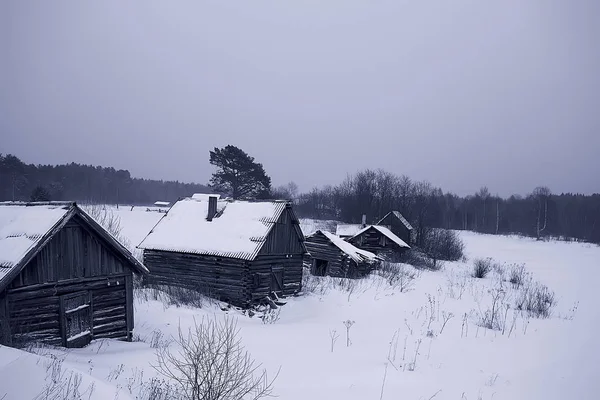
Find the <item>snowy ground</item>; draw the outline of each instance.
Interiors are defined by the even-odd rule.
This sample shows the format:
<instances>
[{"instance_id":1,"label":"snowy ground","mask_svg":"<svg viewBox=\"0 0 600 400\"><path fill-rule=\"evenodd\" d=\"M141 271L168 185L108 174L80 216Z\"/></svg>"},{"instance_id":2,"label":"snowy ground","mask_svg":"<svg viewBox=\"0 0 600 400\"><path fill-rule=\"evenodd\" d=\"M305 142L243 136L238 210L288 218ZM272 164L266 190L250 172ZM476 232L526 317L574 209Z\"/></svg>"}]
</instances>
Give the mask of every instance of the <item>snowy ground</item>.
<instances>
[{"instance_id":1,"label":"snowy ground","mask_svg":"<svg viewBox=\"0 0 600 400\"><path fill-rule=\"evenodd\" d=\"M420 273L408 291L401 292L397 284L392 287L383 279L375 276L356 282L355 286L340 288L336 280L328 278L312 282L314 293L292 299L282 308L278 320L270 325L232 311L240 326L243 343L256 359L274 374L281 367L274 391L282 399L456 399L596 399L600 390L600 374L595 366L600 354L600 345L595 337L600 327L600 306L596 286L600 279L600 247L586 244L536 241L517 237L498 237L465 232L461 234L466 246L466 262L446 263L442 271ZM0 399L28 399L43 389L48 372L62 360L62 375L75 371L82 375L81 392L94 385L83 398L102 399L135 399L143 382L154 376L155 351L150 344L160 331L164 339L176 334L179 323L185 329L193 324L193 318L223 318L224 312L213 305L201 308L165 306L160 302L138 298L135 308L137 342L96 341L86 348L68 351L39 349L33 354L0 347ZM473 259L490 256L499 262L524 263L535 279L552 288L559 303L550 319L533 319L504 308L504 304L513 305L519 294L494 271L485 279L470 279ZM124 232L132 243L138 243L161 215L135 211L120 211ZM500 286L504 289L501 318L506 320L504 332L478 328L479 316L489 309L492 296ZM350 330L350 347L346 343L345 320L356 321ZM334 330L340 335L332 352L330 334ZM24 374L29 378L26 386L21 383ZM443 328L444 320L451 312L452 316Z\"/></svg>"}]
</instances>

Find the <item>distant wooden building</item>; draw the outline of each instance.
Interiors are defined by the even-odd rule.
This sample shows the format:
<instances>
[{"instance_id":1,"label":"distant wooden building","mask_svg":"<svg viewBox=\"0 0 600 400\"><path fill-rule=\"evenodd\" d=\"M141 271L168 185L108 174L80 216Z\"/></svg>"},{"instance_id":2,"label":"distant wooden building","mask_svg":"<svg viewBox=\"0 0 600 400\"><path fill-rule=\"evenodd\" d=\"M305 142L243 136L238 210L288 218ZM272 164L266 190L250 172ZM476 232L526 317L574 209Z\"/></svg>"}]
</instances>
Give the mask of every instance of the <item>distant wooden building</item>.
<instances>
[{"instance_id":1,"label":"distant wooden building","mask_svg":"<svg viewBox=\"0 0 600 400\"><path fill-rule=\"evenodd\" d=\"M279 297L293 294L301 289L303 257L306 253L303 235L290 203L285 201L261 202L218 200L217 196L196 196L178 201L158 223L138 247L144 250L144 262L150 271L146 280L149 284L178 286L193 289L235 305L244 307L264 300L274 293Z\"/></svg>"},{"instance_id":2,"label":"distant wooden building","mask_svg":"<svg viewBox=\"0 0 600 400\"><path fill-rule=\"evenodd\" d=\"M134 325L133 308L133 273L147 273L146 268L120 243L74 203L0 203L0 343L17 347L32 342L37 342L68 347L81 347L98 338L111 338L131 340Z\"/></svg>"},{"instance_id":3,"label":"distant wooden building","mask_svg":"<svg viewBox=\"0 0 600 400\"><path fill-rule=\"evenodd\" d=\"M356 278L362 277L369 274L378 264L380 260L375 254L357 248L336 235L329 232L319 230L306 238L306 248L310 254L309 259L309 263L312 275L321 276L326 276Z\"/></svg>"},{"instance_id":4,"label":"distant wooden building","mask_svg":"<svg viewBox=\"0 0 600 400\"><path fill-rule=\"evenodd\" d=\"M170 202L162 201L156 201L155 203L154 201L154 206L163 208L167 208L169 207L171 203Z\"/></svg>"},{"instance_id":5,"label":"distant wooden building","mask_svg":"<svg viewBox=\"0 0 600 400\"><path fill-rule=\"evenodd\" d=\"M389 229L383 226L375 225L371 225L362 229L347 241L359 248L376 254L381 257L394 262L402 253L410 248L410 246L397 236Z\"/></svg>"},{"instance_id":6,"label":"distant wooden building","mask_svg":"<svg viewBox=\"0 0 600 400\"><path fill-rule=\"evenodd\" d=\"M392 231L396 236L403 240L406 244L411 245L415 242L415 232L412 226L400 212L396 211L392 211L387 214L379 221L376 224L376 225L385 227Z\"/></svg>"}]
</instances>

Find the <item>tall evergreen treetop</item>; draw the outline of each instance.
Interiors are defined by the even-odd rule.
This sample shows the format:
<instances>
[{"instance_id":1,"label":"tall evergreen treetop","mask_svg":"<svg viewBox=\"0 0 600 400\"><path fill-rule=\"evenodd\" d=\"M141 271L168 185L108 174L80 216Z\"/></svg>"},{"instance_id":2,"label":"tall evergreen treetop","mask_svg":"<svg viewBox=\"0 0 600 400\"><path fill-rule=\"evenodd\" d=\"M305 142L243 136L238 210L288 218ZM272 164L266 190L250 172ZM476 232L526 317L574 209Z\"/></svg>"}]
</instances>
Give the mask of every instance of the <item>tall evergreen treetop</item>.
<instances>
[{"instance_id":1,"label":"tall evergreen treetop","mask_svg":"<svg viewBox=\"0 0 600 400\"><path fill-rule=\"evenodd\" d=\"M271 190L271 178L266 174L262 164L255 162L254 158L250 156L245 152L237 147L228 145L222 149L216 148L210 152L210 164L216 166L217 170L213 173L210 183L214 190L228 192L234 199L245 198L263 198L268 196Z\"/></svg>"}]
</instances>

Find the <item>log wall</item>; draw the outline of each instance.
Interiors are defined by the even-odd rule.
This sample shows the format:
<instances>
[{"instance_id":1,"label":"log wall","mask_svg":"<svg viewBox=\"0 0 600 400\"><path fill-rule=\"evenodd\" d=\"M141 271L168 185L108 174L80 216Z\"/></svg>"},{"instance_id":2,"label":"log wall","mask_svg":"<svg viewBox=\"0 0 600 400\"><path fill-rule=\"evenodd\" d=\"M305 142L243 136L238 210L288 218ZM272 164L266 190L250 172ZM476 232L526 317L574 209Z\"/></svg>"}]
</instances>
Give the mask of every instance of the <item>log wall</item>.
<instances>
[{"instance_id":1,"label":"log wall","mask_svg":"<svg viewBox=\"0 0 600 400\"><path fill-rule=\"evenodd\" d=\"M144 277L144 284L178 286L196 290L208 296L236 304L244 304L252 299L248 291L250 279L249 268L246 261L237 259L205 256L200 255L150 250L144 250L144 263L151 273Z\"/></svg>"},{"instance_id":2,"label":"log wall","mask_svg":"<svg viewBox=\"0 0 600 400\"><path fill-rule=\"evenodd\" d=\"M68 280L57 283L35 285L9 290L7 296L8 319L12 345L21 346L31 342L37 342L60 346L65 346L65 338L61 329L60 296L83 291L91 294L92 324L91 339L110 338L130 340L133 328L133 316L131 311L128 312L128 304L132 302L132 275L124 274L119 276Z\"/></svg>"}]
</instances>

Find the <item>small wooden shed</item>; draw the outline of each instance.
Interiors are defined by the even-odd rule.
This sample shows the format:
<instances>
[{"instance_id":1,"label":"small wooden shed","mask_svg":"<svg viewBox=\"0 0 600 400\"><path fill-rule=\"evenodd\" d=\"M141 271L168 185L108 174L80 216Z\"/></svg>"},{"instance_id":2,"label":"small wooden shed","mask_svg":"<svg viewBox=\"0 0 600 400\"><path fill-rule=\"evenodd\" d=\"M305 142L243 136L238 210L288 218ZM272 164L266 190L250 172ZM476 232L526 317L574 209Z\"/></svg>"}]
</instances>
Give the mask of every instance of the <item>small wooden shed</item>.
<instances>
[{"instance_id":1,"label":"small wooden shed","mask_svg":"<svg viewBox=\"0 0 600 400\"><path fill-rule=\"evenodd\" d=\"M396 211L391 211L382 218L376 225L385 227L392 231L396 236L403 240L406 244L411 245L414 243L414 236L415 232L412 226L400 212Z\"/></svg>"},{"instance_id":2,"label":"small wooden shed","mask_svg":"<svg viewBox=\"0 0 600 400\"><path fill-rule=\"evenodd\" d=\"M111 338L131 340L134 325L133 310L133 273L147 273L146 268L120 243L74 203L47 202L43 203L0 203L0 343L17 347L33 342L69 347L81 347L98 338Z\"/></svg>"},{"instance_id":3,"label":"small wooden shed","mask_svg":"<svg viewBox=\"0 0 600 400\"><path fill-rule=\"evenodd\" d=\"M138 247L144 251L144 263L150 271L145 281L149 284L185 287L242 307L263 301L274 294L279 297L293 294L301 290L303 258L306 253L303 234L290 202L284 201L269 201L261 202L222 200L213 195L196 196L179 200L158 223Z\"/></svg>"},{"instance_id":4,"label":"small wooden shed","mask_svg":"<svg viewBox=\"0 0 600 400\"><path fill-rule=\"evenodd\" d=\"M357 248L336 235L329 232L319 230L306 238L306 246L309 253L310 266L312 274L318 276L326 276L356 278L362 277L368 275L372 270L376 268L380 260L375 254Z\"/></svg>"},{"instance_id":5,"label":"small wooden shed","mask_svg":"<svg viewBox=\"0 0 600 400\"><path fill-rule=\"evenodd\" d=\"M361 230L348 240L348 242L361 249L377 254L378 256L390 261L395 261L401 256L404 251L410 249L410 246L397 236L390 230L384 226L374 225L370 225Z\"/></svg>"}]
</instances>

